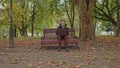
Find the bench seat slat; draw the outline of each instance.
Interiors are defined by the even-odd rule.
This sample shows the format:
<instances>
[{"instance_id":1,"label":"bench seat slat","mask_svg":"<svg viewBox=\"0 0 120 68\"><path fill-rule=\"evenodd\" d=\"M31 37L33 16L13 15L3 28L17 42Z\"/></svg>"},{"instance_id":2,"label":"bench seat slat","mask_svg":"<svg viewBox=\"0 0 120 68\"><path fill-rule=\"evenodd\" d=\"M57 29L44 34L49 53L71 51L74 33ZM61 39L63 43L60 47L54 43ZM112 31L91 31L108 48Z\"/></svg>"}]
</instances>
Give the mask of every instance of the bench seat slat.
<instances>
[{"instance_id":1,"label":"bench seat slat","mask_svg":"<svg viewBox=\"0 0 120 68\"><path fill-rule=\"evenodd\" d=\"M43 39L42 41L41 39L41 44L58 44L58 43L57 39ZM78 40L76 39L68 39L68 43L76 43L77 45Z\"/></svg>"}]
</instances>

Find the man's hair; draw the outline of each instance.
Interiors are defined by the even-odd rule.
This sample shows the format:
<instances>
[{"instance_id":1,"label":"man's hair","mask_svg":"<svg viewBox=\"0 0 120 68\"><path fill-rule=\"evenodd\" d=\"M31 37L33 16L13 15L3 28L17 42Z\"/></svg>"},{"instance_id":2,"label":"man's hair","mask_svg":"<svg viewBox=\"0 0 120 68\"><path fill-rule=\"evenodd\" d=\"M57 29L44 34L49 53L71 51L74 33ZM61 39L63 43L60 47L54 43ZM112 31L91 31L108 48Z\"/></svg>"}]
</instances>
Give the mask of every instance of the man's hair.
<instances>
[{"instance_id":1,"label":"man's hair","mask_svg":"<svg viewBox=\"0 0 120 68\"><path fill-rule=\"evenodd\" d=\"M65 22L65 20L60 20L63 21L64 21L66 27L67 25ZM61 24L60 23L60 25L61 25Z\"/></svg>"},{"instance_id":2,"label":"man's hair","mask_svg":"<svg viewBox=\"0 0 120 68\"><path fill-rule=\"evenodd\" d=\"M63 21L65 22L65 20L60 20Z\"/></svg>"}]
</instances>

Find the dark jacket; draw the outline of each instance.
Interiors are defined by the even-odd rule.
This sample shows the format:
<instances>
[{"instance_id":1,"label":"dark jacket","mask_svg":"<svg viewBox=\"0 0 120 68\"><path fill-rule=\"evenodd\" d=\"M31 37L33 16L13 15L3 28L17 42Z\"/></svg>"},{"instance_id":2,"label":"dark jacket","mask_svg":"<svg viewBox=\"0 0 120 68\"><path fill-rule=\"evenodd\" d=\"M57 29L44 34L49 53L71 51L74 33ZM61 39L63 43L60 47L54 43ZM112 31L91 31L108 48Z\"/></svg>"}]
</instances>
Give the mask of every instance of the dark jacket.
<instances>
[{"instance_id":1,"label":"dark jacket","mask_svg":"<svg viewBox=\"0 0 120 68\"><path fill-rule=\"evenodd\" d=\"M68 28L65 23L65 28L63 29L67 29L67 35L69 35ZM62 29L62 26L60 24L57 29L58 30L58 29ZM57 34L58 31L56 31L56 35L58 35L58 32Z\"/></svg>"}]
</instances>

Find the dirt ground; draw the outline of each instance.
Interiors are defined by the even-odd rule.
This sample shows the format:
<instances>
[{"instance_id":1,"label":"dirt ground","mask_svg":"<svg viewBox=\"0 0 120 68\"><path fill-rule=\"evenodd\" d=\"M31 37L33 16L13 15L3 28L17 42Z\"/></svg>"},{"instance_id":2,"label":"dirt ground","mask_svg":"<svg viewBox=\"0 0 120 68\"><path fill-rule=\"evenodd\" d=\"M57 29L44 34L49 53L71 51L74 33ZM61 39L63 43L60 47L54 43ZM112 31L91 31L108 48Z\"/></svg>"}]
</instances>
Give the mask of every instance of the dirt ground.
<instances>
[{"instance_id":1,"label":"dirt ground","mask_svg":"<svg viewBox=\"0 0 120 68\"><path fill-rule=\"evenodd\" d=\"M66 52L65 50L59 51L56 50L56 44L55 46L47 45L41 48L42 49L37 48L40 46L35 46L29 45L29 47L28 48L21 46L17 46L14 48L10 48L4 47L0 49L0 68L120 68L120 42L110 41L101 41L102 39L95 42L94 45L90 43L86 42L85 43L81 42L80 41L79 48L74 48L74 46L69 46L69 51Z\"/></svg>"}]
</instances>

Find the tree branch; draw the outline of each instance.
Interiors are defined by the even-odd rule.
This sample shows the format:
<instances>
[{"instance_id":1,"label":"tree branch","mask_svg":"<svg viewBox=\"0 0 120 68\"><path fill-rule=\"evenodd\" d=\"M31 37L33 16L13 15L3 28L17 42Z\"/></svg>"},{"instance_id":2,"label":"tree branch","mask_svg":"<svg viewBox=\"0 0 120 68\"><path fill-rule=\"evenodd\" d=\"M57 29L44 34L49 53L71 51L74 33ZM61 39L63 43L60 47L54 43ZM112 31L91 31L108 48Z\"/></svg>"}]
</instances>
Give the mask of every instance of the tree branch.
<instances>
[{"instance_id":1,"label":"tree branch","mask_svg":"<svg viewBox=\"0 0 120 68\"><path fill-rule=\"evenodd\" d=\"M95 16L96 19L107 21L111 21L108 19L106 19L102 17Z\"/></svg>"}]
</instances>

